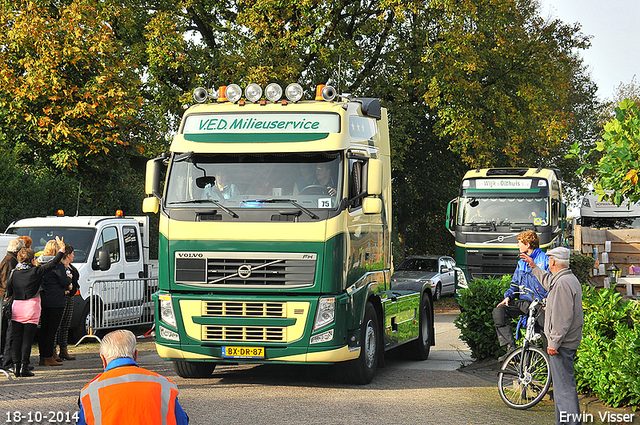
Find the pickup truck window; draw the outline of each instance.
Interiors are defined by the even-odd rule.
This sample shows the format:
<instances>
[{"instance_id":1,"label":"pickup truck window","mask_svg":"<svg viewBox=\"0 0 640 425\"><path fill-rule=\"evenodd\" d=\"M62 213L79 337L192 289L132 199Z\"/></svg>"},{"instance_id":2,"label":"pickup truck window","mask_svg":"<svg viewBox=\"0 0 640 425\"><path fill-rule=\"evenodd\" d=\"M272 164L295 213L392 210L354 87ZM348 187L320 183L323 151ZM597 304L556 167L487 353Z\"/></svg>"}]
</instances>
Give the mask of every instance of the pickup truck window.
<instances>
[{"instance_id":1,"label":"pickup truck window","mask_svg":"<svg viewBox=\"0 0 640 425\"><path fill-rule=\"evenodd\" d=\"M33 241L32 248L36 252L42 251L47 242L53 239L57 236L64 238L64 242L74 247L74 263L85 263L93 242L96 232L95 228L50 226L48 227L13 227L8 229L7 233L14 234L18 236L27 236L31 237Z\"/></svg>"},{"instance_id":2,"label":"pickup truck window","mask_svg":"<svg viewBox=\"0 0 640 425\"><path fill-rule=\"evenodd\" d=\"M140 255L138 239L137 234L135 227L129 226L124 226L122 232L123 230L123 235L125 250L125 260L128 262L136 262L140 260Z\"/></svg>"},{"instance_id":3,"label":"pickup truck window","mask_svg":"<svg viewBox=\"0 0 640 425\"><path fill-rule=\"evenodd\" d=\"M107 227L103 229L103 230L98 241L98 245L96 251L96 257L99 251L103 250L107 250L109 254L112 263L117 263L120 259L120 247L117 230L115 227Z\"/></svg>"}]
</instances>

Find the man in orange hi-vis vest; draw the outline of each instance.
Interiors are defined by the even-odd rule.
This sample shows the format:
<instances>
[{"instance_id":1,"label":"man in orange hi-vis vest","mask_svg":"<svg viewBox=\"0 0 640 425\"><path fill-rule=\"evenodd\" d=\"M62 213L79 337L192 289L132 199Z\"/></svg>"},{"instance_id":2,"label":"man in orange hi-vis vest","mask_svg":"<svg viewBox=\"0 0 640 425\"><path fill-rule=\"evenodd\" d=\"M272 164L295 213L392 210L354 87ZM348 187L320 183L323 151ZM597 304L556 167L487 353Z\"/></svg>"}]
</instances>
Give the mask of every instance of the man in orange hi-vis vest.
<instances>
[{"instance_id":1,"label":"man in orange hi-vis vest","mask_svg":"<svg viewBox=\"0 0 640 425\"><path fill-rule=\"evenodd\" d=\"M79 400L80 411L77 424L154 424L179 425L188 424L188 417L177 400L178 390L175 383L162 375L139 367L136 362L138 354L135 335L127 330L116 330L106 335L101 342L100 355L105 370L82 389Z\"/></svg>"}]
</instances>

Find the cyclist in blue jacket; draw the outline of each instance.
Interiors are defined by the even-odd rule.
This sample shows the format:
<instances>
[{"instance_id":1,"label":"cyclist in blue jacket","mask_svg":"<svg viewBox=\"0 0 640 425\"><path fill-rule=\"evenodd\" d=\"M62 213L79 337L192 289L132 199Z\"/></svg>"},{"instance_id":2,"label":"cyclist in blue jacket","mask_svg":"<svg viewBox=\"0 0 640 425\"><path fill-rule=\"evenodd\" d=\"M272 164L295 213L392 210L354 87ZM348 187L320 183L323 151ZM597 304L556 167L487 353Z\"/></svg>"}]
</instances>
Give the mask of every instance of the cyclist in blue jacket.
<instances>
[{"instance_id":1,"label":"cyclist in blue jacket","mask_svg":"<svg viewBox=\"0 0 640 425\"><path fill-rule=\"evenodd\" d=\"M511 319L528 313L528 307L533 299L530 293L520 293L511 285L504 293L504 300L499 303L493 311L493 317L500 346L507 346L507 353L498 360L502 361L516 348L514 332L511 326ZM548 271L548 258L543 251L539 249L539 237L535 231L531 230L522 231L517 237L519 251L530 256L539 268ZM547 291L535 276L533 276L531 267L522 258L517 264L511 283L517 285L523 285L533 291L538 299L542 300L547 297ZM542 330L544 326L544 312L541 308L536 321Z\"/></svg>"}]
</instances>

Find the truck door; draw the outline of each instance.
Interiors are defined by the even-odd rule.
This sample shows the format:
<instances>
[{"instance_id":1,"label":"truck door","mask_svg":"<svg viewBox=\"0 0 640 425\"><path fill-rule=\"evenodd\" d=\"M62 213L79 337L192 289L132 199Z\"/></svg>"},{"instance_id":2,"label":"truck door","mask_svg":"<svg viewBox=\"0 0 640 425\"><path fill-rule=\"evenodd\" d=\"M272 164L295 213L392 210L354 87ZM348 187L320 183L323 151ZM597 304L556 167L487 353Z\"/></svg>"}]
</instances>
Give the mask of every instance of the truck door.
<instances>
[{"instance_id":1,"label":"truck door","mask_svg":"<svg viewBox=\"0 0 640 425\"><path fill-rule=\"evenodd\" d=\"M124 278L123 262L121 252L121 245L117 227L115 226L107 226L102 229L97 239L97 244L94 251L92 280L115 280ZM110 266L108 270L101 271L98 266L98 253L104 249L108 252L110 260Z\"/></svg>"},{"instance_id":2,"label":"truck door","mask_svg":"<svg viewBox=\"0 0 640 425\"><path fill-rule=\"evenodd\" d=\"M124 247L124 278L129 279L134 279L143 277L143 272L144 274L141 247L141 243L138 230L135 225L122 225L122 231Z\"/></svg>"},{"instance_id":3,"label":"truck door","mask_svg":"<svg viewBox=\"0 0 640 425\"><path fill-rule=\"evenodd\" d=\"M137 223L128 225L122 225L122 240L124 248L124 261L123 263L125 279L139 279L144 277L144 272L142 244ZM147 282L142 280L135 280L123 282L123 299L129 307L128 312L133 315L138 316L142 313L140 305L150 297L150 290L147 290Z\"/></svg>"}]
</instances>

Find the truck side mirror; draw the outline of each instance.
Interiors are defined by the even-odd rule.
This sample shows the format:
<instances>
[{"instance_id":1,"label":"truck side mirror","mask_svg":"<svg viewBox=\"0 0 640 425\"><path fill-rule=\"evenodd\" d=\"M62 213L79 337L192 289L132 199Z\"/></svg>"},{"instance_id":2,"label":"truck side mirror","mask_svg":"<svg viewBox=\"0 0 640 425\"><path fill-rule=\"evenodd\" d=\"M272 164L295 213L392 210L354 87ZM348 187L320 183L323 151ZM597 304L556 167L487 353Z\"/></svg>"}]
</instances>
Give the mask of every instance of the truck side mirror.
<instances>
[{"instance_id":1,"label":"truck side mirror","mask_svg":"<svg viewBox=\"0 0 640 425\"><path fill-rule=\"evenodd\" d=\"M98 253L98 257L93 261L92 267L94 270L98 270L105 271L109 269L111 265L111 262L109 252L106 250L99 250Z\"/></svg>"},{"instance_id":2,"label":"truck side mirror","mask_svg":"<svg viewBox=\"0 0 640 425\"><path fill-rule=\"evenodd\" d=\"M146 167L145 182L145 194L160 197L160 181L161 163L164 158L163 157L160 157L147 161Z\"/></svg>"},{"instance_id":3,"label":"truck side mirror","mask_svg":"<svg viewBox=\"0 0 640 425\"><path fill-rule=\"evenodd\" d=\"M449 202L446 212L446 219L445 224L447 229L455 236L455 220L457 216L457 209L458 203L457 198Z\"/></svg>"},{"instance_id":4,"label":"truck side mirror","mask_svg":"<svg viewBox=\"0 0 640 425\"><path fill-rule=\"evenodd\" d=\"M145 213L154 213L154 214L158 213L159 207L159 200L155 196L151 196L143 199L142 210Z\"/></svg>"},{"instance_id":5,"label":"truck side mirror","mask_svg":"<svg viewBox=\"0 0 640 425\"><path fill-rule=\"evenodd\" d=\"M367 185L366 190L368 195L380 195L382 192L382 176L383 172L382 161L378 159L369 159L367 167Z\"/></svg>"},{"instance_id":6,"label":"truck side mirror","mask_svg":"<svg viewBox=\"0 0 640 425\"><path fill-rule=\"evenodd\" d=\"M362 212L365 214L380 214L382 211L382 199L375 197L363 197Z\"/></svg>"}]
</instances>

